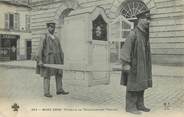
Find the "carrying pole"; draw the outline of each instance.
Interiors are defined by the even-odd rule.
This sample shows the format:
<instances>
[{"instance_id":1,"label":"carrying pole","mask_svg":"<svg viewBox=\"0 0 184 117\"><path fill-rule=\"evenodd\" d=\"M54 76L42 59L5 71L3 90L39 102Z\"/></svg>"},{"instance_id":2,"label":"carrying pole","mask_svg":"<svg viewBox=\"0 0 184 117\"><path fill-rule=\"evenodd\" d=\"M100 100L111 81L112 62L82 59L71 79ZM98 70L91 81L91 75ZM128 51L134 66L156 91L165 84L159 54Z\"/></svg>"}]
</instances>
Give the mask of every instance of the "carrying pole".
<instances>
[{"instance_id":1,"label":"carrying pole","mask_svg":"<svg viewBox=\"0 0 184 117\"><path fill-rule=\"evenodd\" d=\"M71 67L59 64L44 64L43 67L46 67L56 69L61 69L67 71L71 71L86 72L109 72L118 71L122 71L122 68L108 68L106 69L94 67L88 67L90 66L86 67Z\"/></svg>"}]
</instances>

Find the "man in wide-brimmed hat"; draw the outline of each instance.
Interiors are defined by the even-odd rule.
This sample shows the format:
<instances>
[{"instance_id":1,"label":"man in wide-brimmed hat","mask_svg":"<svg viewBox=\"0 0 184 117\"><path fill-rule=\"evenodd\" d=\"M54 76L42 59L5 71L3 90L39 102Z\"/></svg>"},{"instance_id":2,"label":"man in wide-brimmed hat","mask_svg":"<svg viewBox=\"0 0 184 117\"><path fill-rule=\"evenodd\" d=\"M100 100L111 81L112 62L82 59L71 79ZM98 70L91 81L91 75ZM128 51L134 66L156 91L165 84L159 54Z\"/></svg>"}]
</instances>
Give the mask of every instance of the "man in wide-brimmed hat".
<instances>
[{"instance_id":1,"label":"man in wide-brimmed hat","mask_svg":"<svg viewBox=\"0 0 184 117\"><path fill-rule=\"evenodd\" d=\"M54 35L55 29L55 23L51 22L52 23L47 23L48 32L45 34L43 39L41 40L40 45L40 50L39 48L37 63L38 63L37 68L37 73L44 77L44 84L43 82L44 88L44 96L47 97L52 97L52 95L50 93L50 77L54 75L55 75L56 83L56 93L57 95L61 94L65 95L69 93L67 91L66 93L63 89L62 79L63 75L63 71L61 70L51 68L47 68L42 65L45 64L63 64L64 62L64 54L62 48L60 44L59 38Z\"/></svg>"},{"instance_id":2,"label":"man in wide-brimmed hat","mask_svg":"<svg viewBox=\"0 0 184 117\"><path fill-rule=\"evenodd\" d=\"M152 75L151 54L150 49L149 34L149 30L150 16L150 12L151 11L147 10L136 15L138 21L137 25L130 33L123 46L121 50L121 57L123 71L122 72L121 80L121 84L126 86L126 111L132 113L136 114L140 114L141 112L140 111L148 112L151 110L147 108L146 108L144 104L144 92L147 88L152 87Z\"/></svg>"}]
</instances>

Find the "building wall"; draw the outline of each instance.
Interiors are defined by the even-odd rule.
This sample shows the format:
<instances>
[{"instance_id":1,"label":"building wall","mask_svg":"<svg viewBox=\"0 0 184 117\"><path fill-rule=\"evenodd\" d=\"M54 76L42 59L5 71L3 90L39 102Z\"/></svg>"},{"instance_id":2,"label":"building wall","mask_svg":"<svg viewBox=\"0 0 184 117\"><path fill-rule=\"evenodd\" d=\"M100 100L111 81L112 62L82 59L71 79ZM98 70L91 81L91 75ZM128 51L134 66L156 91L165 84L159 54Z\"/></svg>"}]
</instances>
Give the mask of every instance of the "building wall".
<instances>
[{"instance_id":1,"label":"building wall","mask_svg":"<svg viewBox=\"0 0 184 117\"><path fill-rule=\"evenodd\" d=\"M152 21L150 31L150 36L152 49L153 61L155 63L168 64L183 64L184 62L184 15L184 2L181 0L155 0L156 4L156 9L152 14Z\"/></svg>"},{"instance_id":2,"label":"building wall","mask_svg":"<svg viewBox=\"0 0 184 117\"><path fill-rule=\"evenodd\" d=\"M150 27L150 35L151 47L153 59L152 58L153 63L164 64L183 64L184 62L184 23L184 2L181 0L142 0L151 10L152 19ZM59 27L58 19L57 14L58 16L62 13L62 9L61 11L58 10L63 8L62 4L64 3L58 1L61 1L59 0L53 0L57 2L50 1L50 4L45 4L47 3L42 4L42 2L38 3L41 5L36 5L32 7L36 10L32 10L32 38L34 43L34 47L33 52L36 53L36 50L39 44L39 40L41 35L45 31L46 28L45 23L51 21L56 21L58 24L58 29L62 27ZM121 5L125 0L78 0L79 7L77 8L85 8L89 7L100 6L106 9L106 13L110 18L114 18L120 14L118 10ZM36 1L41 1L39 0L33 0Z\"/></svg>"},{"instance_id":3,"label":"building wall","mask_svg":"<svg viewBox=\"0 0 184 117\"><path fill-rule=\"evenodd\" d=\"M5 4L0 2L0 12L1 10L0 19L0 34L5 34L20 35L20 39L17 42L17 60L26 59L26 46L25 44L26 40L31 40L31 32L27 30L26 29L26 15L30 15L30 9L26 7L22 7L14 5ZM5 29L5 14L8 13L19 13L19 17L20 23L19 22L20 26L19 24L19 30L9 30Z\"/></svg>"}]
</instances>

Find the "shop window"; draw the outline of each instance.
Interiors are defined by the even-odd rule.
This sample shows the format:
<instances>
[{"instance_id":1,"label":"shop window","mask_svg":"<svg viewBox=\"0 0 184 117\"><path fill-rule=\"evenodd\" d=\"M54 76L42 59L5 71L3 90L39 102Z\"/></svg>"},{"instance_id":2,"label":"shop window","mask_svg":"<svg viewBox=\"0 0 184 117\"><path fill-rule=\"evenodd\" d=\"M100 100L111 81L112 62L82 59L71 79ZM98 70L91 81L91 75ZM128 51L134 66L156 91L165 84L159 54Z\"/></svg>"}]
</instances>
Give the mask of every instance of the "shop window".
<instances>
[{"instance_id":1,"label":"shop window","mask_svg":"<svg viewBox=\"0 0 184 117\"><path fill-rule=\"evenodd\" d=\"M3 60L16 60L17 58L17 40L21 37L18 35L2 34L0 34L0 39L1 37L0 42L0 61Z\"/></svg>"}]
</instances>

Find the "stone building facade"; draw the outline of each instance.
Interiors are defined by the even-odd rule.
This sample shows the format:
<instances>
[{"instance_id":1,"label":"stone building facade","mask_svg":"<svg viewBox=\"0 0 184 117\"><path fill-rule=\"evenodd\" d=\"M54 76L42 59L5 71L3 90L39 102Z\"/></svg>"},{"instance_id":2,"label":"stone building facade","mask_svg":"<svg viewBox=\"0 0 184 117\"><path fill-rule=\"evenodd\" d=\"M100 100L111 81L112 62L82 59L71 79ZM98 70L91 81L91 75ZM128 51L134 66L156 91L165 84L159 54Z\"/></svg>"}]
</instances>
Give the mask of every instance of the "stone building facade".
<instances>
[{"instance_id":1,"label":"stone building facade","mask_svg":"<svg viewBox=\"0 0 184 117\"><path fill-rule=\"evenodd\" d=\"M28 5L13 1L0 1L0 12L1 10L0 19L0 61L11 60L18 60L31 59L31 40L30 21L30 17L31 9Z\"/></svg>"},{"instance_id":2,"label":"stone building facade","mask_svg":"<svg viewBox=\"0 0 184 117\"><path fill-rule=\"evenodd\" d=\"M57 35L61 37L61 41L62 43L63 31L64 17L68 15L71 10L80 9L88 9L92 7L100 6L100 7L104 8L106 13L109 18L114 19L120 15L125 16L128 20L133 21L135 17L136 13L140 12L141 10L150 9L151 11L151 17L152 19L150 27L150 37L152 53L153 63L164 64L176 64L180 65L184 63L184 2L181 0L31 0L32 11L31 14L32 45L33 45L32 50L32 57L36 54L42 34L46 32L46 23L54 21L57 25L56 30Z\"/></svg>"}]
</instances>

